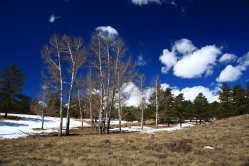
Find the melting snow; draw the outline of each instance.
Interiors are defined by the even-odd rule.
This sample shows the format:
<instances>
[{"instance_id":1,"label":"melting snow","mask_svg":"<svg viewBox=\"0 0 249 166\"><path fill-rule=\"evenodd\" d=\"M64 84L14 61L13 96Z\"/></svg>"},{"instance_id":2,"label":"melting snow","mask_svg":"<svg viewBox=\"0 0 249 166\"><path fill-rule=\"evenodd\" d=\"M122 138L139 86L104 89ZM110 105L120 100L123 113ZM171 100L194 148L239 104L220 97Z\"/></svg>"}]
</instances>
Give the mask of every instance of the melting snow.
<instances>
[{"instance_id":1,"label":"melting snow","mask_svg":"<svg viewBox=\"0 0 249 166\"><path fill-rule=\"evenodd\" d=\"M41 117L36 115L14 114L9 114L7 115L20 117L20 119L18 120L1 120L0 123L0 139L10 139L29 136L27 135L32 135L45 133L54 132L58 132L59 125L60 121L59 118L51 117L45 117L44 120L44 130L33 130L36 128L41 128L41 121L42 121ZM151 127L144 126L142 130L140 126L134 126L122 127L123 132L124 131L137 131L143 133L153 133L161 131L172 131L182 129L185 127L195 126L191 123L189 122L187 123L183 123L181 128L179 123L176 126L172 127L160 128L156 129ZM70 128L76 128L81 126L81 122L73 119L71 119L70 122ZM63 121L63 128L67 128L65 126L66 118L64 118ZM118 121L111 121L111 125L118 124ZM90 125L84 122L83 125L89 127ZM115 128L111 130L118 130L118 128ZM127 123L126 121L122 121L122 123ZM91 121L88 119L83 119L89 121ZM1 116L4 113L0 113ZM138 121L134 122L135 123Z\"/></svg>"},{"instance_id":2,"label":"melting snow","mask_svg":"<svg viewBox=\"0 0 249 166\"><path fill-rule=\"evenodd\" d=\"M0 139L9 139L23 137L29 136L28 135L24 133L28 133L30 135L53 132L57 132L60 124L59 118L51 117L45 117L44 120L44 129L46 130L34 130L34 128L41 128L41 124L42 120L40 116L34 115L14 114L7 114L10 116L16 116L21 118L18 120L4 120L0 121ZM75 128L81 126L81 122L73 119L71 119L70 122L70 128ZM66 118L63 118L63 128L67 128L65 126ZM90 126L86 123L83 123L84 126ZM1 115L3 115L2 112Z\"/></svg>"}]
</instances>

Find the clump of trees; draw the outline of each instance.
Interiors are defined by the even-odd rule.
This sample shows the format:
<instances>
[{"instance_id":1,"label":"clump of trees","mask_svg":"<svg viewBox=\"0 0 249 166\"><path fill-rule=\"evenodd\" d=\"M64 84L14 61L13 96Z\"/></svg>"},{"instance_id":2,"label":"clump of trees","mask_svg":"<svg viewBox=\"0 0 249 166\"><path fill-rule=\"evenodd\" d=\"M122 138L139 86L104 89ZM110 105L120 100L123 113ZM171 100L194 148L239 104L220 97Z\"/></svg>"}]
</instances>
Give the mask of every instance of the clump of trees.
<instances>
[{"instance_id":1,"label":"clump of trees","mask_svg":"<svg viewBox=\"0 0 249 166\"><path fill-rule=\"evenodd\" d=\"M5 111L5 116L6 118L9 112L14 113L31 113L29 108L30 106L31 98L22 94L22 87L26 78L26 76L21 73L21 72L23 68L19 67L16 63L12 63L8 68L5 68L4 72L0 74L0 108L4 113Z\"/></svg>"},{"instance_id":2,"label":"clump of trees","mask_svg":"<svg viewBox=\"0 0 249 166\"><path fill-rule=\"evenodd\" d=\"M98 128L99 134L109 133L110 124L113 114L117 113L120 123L120 131L121 129L122 111L127 94L123 93L127 83L132 82L137 73L134 65L131 61L131 58L127 57L125 45L121 38L117 36L111 36L98 29L92 36L90 44L86 47L81 37L73 38L66 35L61 36L57 34L52 35L48 44L44 45L41 54L41 56L45 64L45 69L43 73L43 80L42 87L47 87L51 97L44 101L45 105L46 114L51 116L51 114L55 116L59 113L60 121L59 136L62 135L64 108L66 111L66 116L67 120L66 125L66 135L69 135L70 116L71 114L78 115L77 110L79 110L80 117L83 118L83 114L88 110L90 115L92 127ZM84 67L88 72L85 76L79 74ZM94 121L98 120L98 127L94 126ZM33 101L36 106L38 101ZM63 101L66 101L66 107ZM55 103L57 103L57 107L55 107ZM59 103L59 110L58 107L58 101Z\"/></svg>"},{"instance_id":3,"label":"clump of trees","mask_svg":"<svg viewBox=\"0 0 249 166\"><path fill-rule=\"evenodd\" d=\"M170 120L178 121L181 123L185 120L189 119L190 120L194 120L199 121L199 123L210 121L214 118L218 119L241 115L249 113L249 81L247 84L247 88L245 89L238 84L231 88L229 87L227 83L223 83L220 87L221 91L219 93L219 98L220 102L214 101L213 103L209 103L207 99L203 93L199 93L193 101L185 100L183 94L181 93L175 97L171 92L170 87L165 90L162 89L159 83L157 90L154 90L154 92L150 98L151 103L148 106L146 110L148 117L147 115L146 119L155 119L159 118L159 122L166 122L170 123ZM154 116L155 111L159 115ZM158 98L162 98L159 101ZM160 105L160 101L162 101Z\"/></svg>"}]
</instances>

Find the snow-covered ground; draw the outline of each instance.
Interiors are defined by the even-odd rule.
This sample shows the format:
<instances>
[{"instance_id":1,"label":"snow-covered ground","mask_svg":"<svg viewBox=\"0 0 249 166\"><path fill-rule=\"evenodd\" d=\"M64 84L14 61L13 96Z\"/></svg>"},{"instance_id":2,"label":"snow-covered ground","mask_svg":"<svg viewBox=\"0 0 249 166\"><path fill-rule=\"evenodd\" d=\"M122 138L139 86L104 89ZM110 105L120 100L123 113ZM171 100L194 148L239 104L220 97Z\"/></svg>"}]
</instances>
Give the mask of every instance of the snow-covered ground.
<instances>
[{"instance_id":1,"label":"snow-covered ground","mask_svg":"<svg viewBox=\"0 0 249 166\"><path fill-rule=\"evenodd\" d=\"M25 137L29 134L31 135L53 132L57 132L60 124L59 118L51 117L45 117L44 120L44 129L46 130L33 130L36 128L41 128L41 126L42 120L40 116L35 115L15 114L8 114L8 116L16 116L22 118L18 120L1 120L0 123L0 139L9 139L21 137ZM81 122L73 119L71 119L70 122L70 128L75 128L81 126ZM64 117L63 122L63 128L65 128L66 120ZM85 126L90 126L86 123L82 124ZM5 115L2 112L1 115ZM29 133L27 134L24 133Z\"/></svg>"},{"instance_id":2,"label":"snow-covered ground","mask_svg":"<svg viewBox=\"0 0 249 166\"><path fill-rule=\"evenodd\" d=\"M0 120L0 139L10 139L22 137L25 137L29 135L41 134L42 133L57 132L59 127L59 118L51 117L45 117L44 120L44 129L46 130L34 130L37 128L41 128L41 121L42 121L41 117L36 115L14 114L7 114L10 116L16 116L21 118L18 120ZM183 127L183 128L181 128L179 124L178 124L174 127L159 128L157 129L149 127L145 127L144 126L143 131L140 126L133 126L123 127L122 130L129 131L137 131L143 133L154 133L160 131L172 131L180 129L190 126L195 126L191 123L183 123ZM81 126L81 122L73 119L71 119L70 122L70 128L74 128L79 127ZM118 124L118 121L111 121L112 126L113 125ZM66 120L64 117L63 122L63 128L65 128L65 124ZM84 122L83 126L88 126L90 125ZM122 123L127 123L126 121L122 121ZM118 130L118 128L116 128L112 130ZM5 115L2 113L0 113L0 115ZM86 120L88 119L83 119ZM27 133L29 134L24 134Z\"/></svg>"}]
</instances>

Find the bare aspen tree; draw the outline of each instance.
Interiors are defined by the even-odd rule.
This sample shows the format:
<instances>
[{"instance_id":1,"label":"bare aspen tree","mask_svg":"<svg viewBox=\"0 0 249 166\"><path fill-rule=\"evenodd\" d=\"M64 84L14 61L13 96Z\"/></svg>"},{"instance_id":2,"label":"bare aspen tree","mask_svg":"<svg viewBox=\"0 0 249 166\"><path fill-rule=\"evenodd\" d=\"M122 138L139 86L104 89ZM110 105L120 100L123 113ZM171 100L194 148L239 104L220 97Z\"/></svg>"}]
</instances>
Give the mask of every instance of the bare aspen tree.
<instances>
[{"instance_id":1,"label":"bare aspen tree","mask_svg":"<svg viewBox=\"0 0 249 166\"><path fill-rule=\"evenodd\" d=\"M130 59L129 57L127 61L122 60L126 57L126 50L124 47L124 43L121 38L111 39L111 40L107 38L107 41L105 45L108 45L106 50L108 59L107 62L108 62L107 69L107 80L106 91L107 89L106 98L106 117L107 125L106 132L108 135L110 126L110 122L114 108L116 107L118 111L119 123L119 130L121 131L122 110L122 106L124 102L124 93L122 93L123 87L124 89L127 82L131 82L134 77L136 74L135 67L131 62L131 57Z\"/></svg>"},{"instance_id":2,"label":"bare aspen tree","mask_svg":"<svg viewBox=\"0 0 249 166\"><path fill-rule=\"evenodd\" d=\"M41 71L41 75L42 79L41 89L39 93L38 98L40 99L41 103L41 112L42 122L41 129L45 128L44 127L44 124L45 110L47 110L47 105L46 103L48 102L48 98L51 93L49 87L49 82L48 78L44 72L45 71Z\"/></svg>"},{"instance_id":3,"label":"bare aspen tree","mask_svg":"<svg viewBox=\"0 0 249 166\"><path fill-rule=\"evenodd\" d=\"M119 131L121 131L121 127L122 113L122 108L125 102L125 100L128 96L131 93L123 93L124 89L126 89L128 85L127 83L132 82L136 75L137 75L137 70L136 72L135 65L131 63L131 58L130 58L125 62L120 62L118 66L117 76L116 81L117 79L117 84L118 102L117 100L118 105L118 109L119 125Z\"/></svg>"},{"instance_id":4,"label":"bare aspen tree","mask_svg":"<svg viewBox=\"0 0 249 166\"><path fill-rule=\"evenodd\" d=\"M70 65L69 64L68 72L70 73L70 77L68 97L67 114L66 131L66 135L69 135L70 117L70 111L72 96L74 90L75 82L78 71L86 61L87 52L82 38L80 37L72 39L72 38L66 35L63 35L62 39L64 43L65 47L65 51L64 51L66 55L65 57L68 61Z\"/></svg>"},{"instance_id":5,"label":"bare aspen tree","mask_svg":"<svg viewBox=\"0 0 249 166\"><path fill-rule=\"evenodd\" d=\"M58 91L59 91L60 105L60 112L59 110L60 116L60 120L59 131L58 135L62 137L63 118L62 112L63 108L63 84L62 65L62 55L65 48L60 36L57 34L53 34L55 35L52 35L49 41L49 45L47 44L43 46L41 53L41 57L43 60L46 65L47 63L47 71L49 75L50 82L50 86L54 88Z\"/></svg>"},{"instance_id":6,"label":"bare aspen tree","mask_svg":"<svg viewBox=\"0 0 249 166\"><path fill-rule=\"evenodd\" d=\"M39 95L41 96L39 97L41 100L41 112L42 122L41 129L45 128L44 127L44 123L45 111L47 109L47 105L46 105L48 98L49 92L49 88L45 85L41 85L41 90Z\"/></svg>"},{"instance_id":7,"label":"bare aspen tree","mask_svg":"<svg viewBox=\"0 0 249 166\"><path fill-rule=\"evenodd\" d=\"M113 111L116 98L115 97L117 92L118 94L118 109L119 123L121 123L120 120L122 118L121 113L121 108L122 110L121 103L121 98L120 91L122 83L121 82L121 78L123 74L124 70L129 66L125 67L124 64L122 68L121 65L121 59L126 56L125 52L124 45L123 41L120 39L116 39L118 40L112 40L112 44L111 42L112 47L111 49L112 55L112 59L108 58L108 67L108 88L107 105L108 107L106 113L107 111L106 117L107 115L107 133L109 133L110 123L112 112ZM110 50L107 51L109 51L108 56L109 58L110 54ZM118 125L121 126L121 124Z\"/></svg>"},{"instance_id":8,"label":"bare aspen tree","mask_svg":"<svg viewBox=\"0 0 249 166\"><path fill-rule=\"evenodd\" d=\"M164 102L166 102L162 100L164 100L164 96L163 96L161 87L160 82L159 76L157 75L153 78L152 82L154 89L154 93L152 94L153 100L152 102L153 104L156 108L156 129L158 126L158 112L160 105Z\"/></svg>"},{"instance_id":9,"label":"bare aspen tree","mask_svg":"<svg viewBox=\"0 0 249 166\"><path fill-rule=\"evenodd\" d=\"M103 134L103 125L104 109L104 105L105 87L104 85L106 81L106 77L104 71L104 70L106 67L107 56L106 52L104 48L104 40L102 36L100 31L97 31L92 37L90 46L90 50L92 54L94 59L91 63L92 66L97 69L98 85L100 98L99 115L99 133L100 135Z\"/></svg>"},{"instance_id":10,"label":"bare aspen tree","mask_svg":"<svg viewBox=\"0 0 249 166\"><path fill-rule=\"evenodd\" d=\"M75 81L76 83L77 97L79 110L80 114L81 124L82 130L83 128L83 115L84 109L82 107L82 102L81 98L82 98L81 96L83 88L83 77L81 74L78 78L77 77Z\"/></svg>"},{"instance_id":11,"label":"bare aspen tree","mask_svg":"<svg viewBox=\"0 0 249 166\"><path fill-rule=\"evenodd\" d=\"M94 91L94 78L92 76L92 72L91 68L90 68L88 73L86 77L85 85L86 89L86 95L85 95L88 101L89 105L89 110L91 122L90 124L92 129L94 125L93 111L92 108L92 98Z\"/></svg>"},{"instance_id":12,"label":"bare aspen tree","mask_svg":"<svg viewBox=\"0 0 249 166\"><path fill-rule=\"evenodd\" d=\"M145 74L139 74L138 77L137 81L139 86L140 94L140 102L139 106L141 111L141 129L143 129L144 121L144 111L146 107L146 106L145 92L144 83L146 79L144 75Z\"/></svg>"},{"instance_id":13,"label":"bare aspen tree","mask_svg":"<svg viewBox=\"0 0 249 166\"><path fill-rule=\"evenodd\" d=\"M121 113L121 92L122 88L123 80L130 81L128 78L133 78L134 72L128 76L128 71L131 67L130 60L126 62L122 60L126 55L123 41L119 38L111 38L107 35L102 33L101 31L98 31L93 35L90 47L91 52L93 56L93 60L91 62L92 67L96 69L98 77L98 84L97 88L99 91L100 98L99 119L99 134L103 134L105 127L105 123L107 123L106 133L109 133L110 123L111 117L115 106L117 106L118 113L120 119L122 118Z\"/></svg>"}]
</instances>

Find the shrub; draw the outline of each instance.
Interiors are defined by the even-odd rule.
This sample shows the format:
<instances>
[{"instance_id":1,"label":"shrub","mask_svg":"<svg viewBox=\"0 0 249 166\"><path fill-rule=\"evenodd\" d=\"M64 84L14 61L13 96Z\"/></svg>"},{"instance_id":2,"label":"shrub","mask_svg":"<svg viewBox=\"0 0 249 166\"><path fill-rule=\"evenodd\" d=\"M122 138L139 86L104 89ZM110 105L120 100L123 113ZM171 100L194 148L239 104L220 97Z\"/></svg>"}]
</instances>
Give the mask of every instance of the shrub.
<instances>
[{"instance_id":1,"label":"shrub","mask_svg":"<svg viewBox=\"0 0 249 166\"><path fill-rule=\"evenodd\" d=\"M173 141L171 142L166 144L166 147L172 151L177 152L187 152L191 150L192 148L193 147L189 144L187 144L192 142L192 140L186 139L182 139L177 141Z\"/></svg>"}]
</instances>

